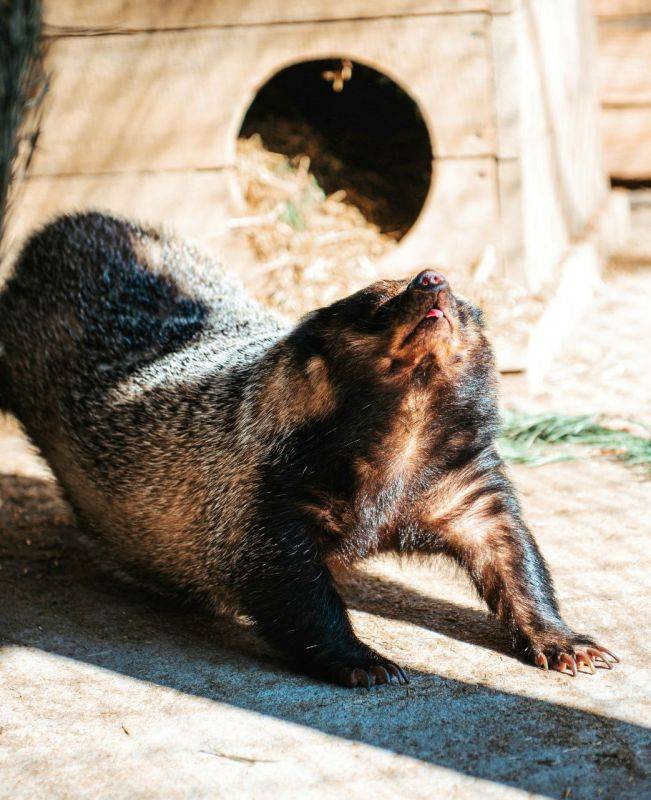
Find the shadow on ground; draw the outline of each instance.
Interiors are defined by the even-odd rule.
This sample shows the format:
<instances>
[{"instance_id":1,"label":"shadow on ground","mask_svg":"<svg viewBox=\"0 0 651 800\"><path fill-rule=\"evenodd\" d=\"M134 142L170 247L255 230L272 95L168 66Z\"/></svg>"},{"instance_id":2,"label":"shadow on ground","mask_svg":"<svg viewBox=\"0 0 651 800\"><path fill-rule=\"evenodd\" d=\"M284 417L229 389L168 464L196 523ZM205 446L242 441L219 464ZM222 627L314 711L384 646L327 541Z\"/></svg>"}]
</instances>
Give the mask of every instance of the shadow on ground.
<instances>
[{"instance_id":1,"label":"shadow on ground","mask_svg":"<svg viewBox=\"0 0 651 800\"><path fill-rule=\"evenodd\" d=\"M335 737L364 743L465 774L550 797L593 797L598 787L606 797L640 797L643 778L642 749L651 742L647 728L550 702L424 673L413 675L411 687L387 687L368 693L321 685L286 672L246 629L224 620L214 620L195 608L181 608L131 589L117 586L89 567L85 556L74 543L74 531L67 507L59 499L51 482L13 476L0 476L0 646L28 646L185 693L312 728ZM346 580L343 590L351 607L399 620L502 653L508 652L508 642L496 622L488 614L424 596L385 580L357 574Z\"/></svg>"}]
</instances>

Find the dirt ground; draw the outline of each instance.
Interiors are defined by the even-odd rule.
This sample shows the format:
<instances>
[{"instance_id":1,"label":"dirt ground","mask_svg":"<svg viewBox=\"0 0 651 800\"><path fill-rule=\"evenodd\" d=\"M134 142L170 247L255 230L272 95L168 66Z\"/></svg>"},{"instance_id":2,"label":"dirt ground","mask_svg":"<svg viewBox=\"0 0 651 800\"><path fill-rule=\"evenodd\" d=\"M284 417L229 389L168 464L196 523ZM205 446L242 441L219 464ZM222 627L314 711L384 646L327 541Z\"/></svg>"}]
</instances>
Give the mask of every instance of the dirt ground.
<instances>
[{"instance_id":1,"label":"dirt ground","mask_svg":"<svg viewBox=\"0 0 651 800\"><path fill-rule=\"evenodd\" d=\"M75 544L73 522L48 474L7 419L0 432L0 798L201 798L230 797L467 798L471 797L638 798L651 796L648 770L651 751L648 650L651 616L649 514L651 483L639 473L606 459L513 468L527 515L553 571L567 621L578 629L593 633L623 660L614 670L572 678L534 669L511 654L505 634L473 595L464 577L444 565L378 559L344 580L343 590L361 636L408 668L413 682L407 687L381 687L370 692L331 687L288 673L246 630L193 609L180 609L102 578ZM573 336L540 397L528 397L521 378L504 380L503 401L526 409L543 408L574 412L601 411L649 419L651 394L649 379L651 266L628 266L609 271L601 294Z\"/></svg>"}]
</instances>

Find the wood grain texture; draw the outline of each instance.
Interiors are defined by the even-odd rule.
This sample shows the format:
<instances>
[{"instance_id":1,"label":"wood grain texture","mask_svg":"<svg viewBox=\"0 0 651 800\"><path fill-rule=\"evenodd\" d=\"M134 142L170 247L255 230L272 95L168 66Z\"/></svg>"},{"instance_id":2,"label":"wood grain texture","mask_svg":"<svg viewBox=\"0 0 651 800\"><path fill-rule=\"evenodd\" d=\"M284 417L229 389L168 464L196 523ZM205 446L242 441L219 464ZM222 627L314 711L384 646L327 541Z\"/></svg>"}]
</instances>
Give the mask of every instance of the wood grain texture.
<instances>
[{"instance_id":1,"label":"wood grain texture","mask_svg":"<svg viewBox=\"0 0 651 800\"><path fill-rule=\"evenodd\" d=\"M599 60L600 94L602 104L633 105L651 104L651 16L648 26L642 27L623 24L599 26Z\"/></svg>"},{"instance_id":2,"label":"wood grain texture","mask_svg":"<svg viewBox=\"0 0 651 800\"><path fill-rule=\"evenodd\" d=\"M226 227L227 220L236 210L231 199L230 183L232 176L227 169L214 172L190 172L88 176L27 178L19 187L10 219L7 240L14 253L27 235L34 229L60 213L91 209L100 209L142 221L171 226L187 237L214 251L218 249L216 244Z\"/></svg>"},{"instance_id":3,"label":"wood grain texture","mask_svg":"<svg viewBox=\"0 0 651 800\"><path fill-rule=\"evenodd\" d=\"M475 266L482 256L487 245L493 244L500 250L499 207L496 186L496 159L486 157L459 160L445 159L436 162L433 184L422 212L415 225L401 241L400 246L383 258L381 262L383 272L388 275L404 275L413 273L419 267L437 264L452 275L467 274L468 269Z\"/></svg>"},{"instance_id":4,"label":"wood grain texture","mask_svg":"<svg viewBox=\"0 0 651 800\"><path fill-rule=\"evenodd\" d=\"M519 89L522 78L521 50L518 46L519 29L514 15L506 14L493 17L491 25L492 65L494 77L494 98L495 108L497 155L501 158L517 157L521 150L521 114L520 110L521 96Z\"/></svg>"},{"instance_id":5,"label":"wood grain texture","mask_svg":"<svg viewBox=\"0 0 651 800\"><path fill-rule=\"evenodd\" d=\"M259 86L288 63L343 54L380 69L408 90L419 103L433 133L437 156L476 156L495 152L488 18L482 15L452 15L433 18L409 18L296 26L292 25L86 38L64 38L53 41L46 65L53 78L44 111L42 134L32 168L32 175L111 173L138 170L172 170L219 167L232 163L236 138L241 120Z\"/></svg>"},{"instance_id":6,"label":"wood grain texture","mask_svg":"<svg viewBox=\"0 0 651 800\"><path fill-rule=\"evenodd\" d=\"M600 98L602 106L602 126L605 162L609 174L616 179L643 181L651 179L651 0L593 0L593 7L598 15Z\"/></svg>"},{"instance_id":7,"label":"wood grain texture","mask_svg":"<svg viewBox=\"0 0 651 800\"><path fill-rule=\"evenodd\" d=\"M592 0L592 7L596 15L603 18L624 17L628 17L644 15L651 15L651 0Z\"/></svg>"},{"instance_id":8,"label":"wood grain texture","mask_svg":"<svg viewBox=\"0 0 651 800\"><path fill-rule=\"evenodd\" d=\"M606 167L612 177L627 180L651 180L651 107L645 108L622 108L612 109L606 108L602 110L602 126Z\"/></svg>"},{"instance_id":9,"label":"wood grain texture","mask_svg":"<svg viewBox=\"0 0 651 800\"><path fill-rule=\"evenodd\" d=\"M547 265L558 263L569 243L584 236L597 208L603 201L607 192L598 126L599 105L595 69L595 33L592 20L587 13L577 13L582 4L559 2L528 3L523 18L524 35L519 39L521 73L520 77L521 151L526 263L529 286L535 287L551 277L552 272Z\"/></svg>"},{"instance_id":10,"label":"wood grain texture","mask_svg":"<svg viewBox=\"0 0 651 800\"><path fill-rule=\"evenodd\" d=\"M54 29L63 28L86 30L115 30L119 31L158 30L227 25L252 25L294 22L369 18L480 11L488 11L491 7L491 0L347 0L341 3L325 0L86 0L45 0L44 16L46 25Z\"/></svg>"}]
</instances>

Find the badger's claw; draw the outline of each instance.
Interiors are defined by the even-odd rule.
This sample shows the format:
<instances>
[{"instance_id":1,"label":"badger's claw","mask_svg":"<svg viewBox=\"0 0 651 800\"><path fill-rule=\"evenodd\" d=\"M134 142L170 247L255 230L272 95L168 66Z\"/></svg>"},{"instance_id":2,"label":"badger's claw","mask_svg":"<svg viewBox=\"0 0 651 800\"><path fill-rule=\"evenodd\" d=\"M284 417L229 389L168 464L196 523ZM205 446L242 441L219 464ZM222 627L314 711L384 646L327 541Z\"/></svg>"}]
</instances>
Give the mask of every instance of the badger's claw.
<instances>
[{"instance_id":1,"label":"badger's claw","mask_svg":"<svg viewBox=\"0 0 651 800\"><path fill-rule=\"evenodd\" d=\"M549 667L547 658L543 652L536 654L535 660L535 664L540 667L546 671L548 671Z\"/></svg>"},{"instance_id":2,"label":"badger's claw","mask_svg":"<svg viewBox=\"0 0 651 800\"><path fill-rule=\"evenodd\" d=\"M570 674L575 678L577 674L577 665L574 656L564 652L558 655L552 667L564 674Z\"/></svg>"},{"instance_id":3,"label":"badger's claw","mask_svg":"<svg viewBox=\"0 0 651 800\"><path fill-rule=\"evenodd\" d=\"M615 663L619 663L620 659L610 651L602 646L596 645L596 646L587 648L587 652L595 659L601 660L608 668L612 668L610 662L608 662L605 656L609 656L613 661Z\"/></svg>"},{"instance_id":4,"label":"badger's claw","mask_svg":"<svg viewBox=\"0 0 651 800\"><path fill-rule=\"evenodd\" d=\"M586 666L591 674L595 674L595 667L588 648L587 651L577 650L575 654L575 660L577 664L577 668L580 671L585 671L580 669L581 666Z\"/></svg>"},{"instance_id":5,"label":"badger's claw","mask_svg":"<svg viewBox=\"0 0 651 800\"><path fill-rule=\"evenodd\" d=\"M360 686L370 690L372 683L370 674L364 669L359 668L353 670L350 677L350 686L353 687Z\"/></svg>"},{"instance_id":6,"label":"badger's claw","mask_svg":"<svg viewBox=\"0 0 651 800\"><path fill-rule=\"evenodd\" d=\"M595 674L597 668L612 669L612 663L619 662L619 658L609 650L597 644L587 644L584 637L577 637L576 643L567 643L562 646L548 648L548 652L538 651L534 657L534 663L539 667L545 670L555 670L576 677L579 671L585 674Z\"/></svg>"},{"instance_id":7,"label":"badger's claw","mask_svg":"<svg viewBox=\"0 0 651 800\"><path fill-rule=\"evenodd\" d=\"M401 685L409 683L409 679L403 669L393 662L383 659L378 663L370 663L364 667L342 668L339 673L339 682L345 686L352 687L362 687L368 690L373 686L397 683Z\"/></svg>"}]
</instances>

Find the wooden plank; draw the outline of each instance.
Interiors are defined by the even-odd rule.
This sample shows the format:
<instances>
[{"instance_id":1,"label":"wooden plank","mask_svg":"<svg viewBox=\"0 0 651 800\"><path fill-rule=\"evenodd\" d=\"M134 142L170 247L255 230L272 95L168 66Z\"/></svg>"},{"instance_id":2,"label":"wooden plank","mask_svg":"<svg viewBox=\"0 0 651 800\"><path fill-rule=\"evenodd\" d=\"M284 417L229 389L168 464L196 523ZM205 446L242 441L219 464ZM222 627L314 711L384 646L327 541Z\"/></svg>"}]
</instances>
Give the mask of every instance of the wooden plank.
<instances>
[{"instance_id":1,"label":"wooden plank","mask_svg":"<svg viewBox=\"0 0 651 800\"><path fill-rule=\"evenodd\" d=\"M34 229L60 213L96 208L147 222L172 226L183 235L198 242L207 249L218 252L220 239L233 212L230 187L231 176L227 170L213 172L162 173L143 175L52 177L28 178L18 187L8 225L7 242L13 253Z\"/></svg>"},{"instance_id":2,"label":"wooden plank","mask_svg":"<svg viewBox=\"0 0 651 800\"><path fill-rule=\"evenodd\" d=\"M32 175L77 174L220 167L233 161L235 139L242 119L259 86L288 63L343 54L374 67L392 77L418 101L433 133L436 155L465 157L494 153L495 145L488 17L481 15L450 15L433 18L409 18L295 26L291 25L86 38L65 38L53 41L46 65L52 75L51 88L45 103L42 133L32 166Z\"/></svg>"},{"instance_id":3,"label":"wooden plank","mask_svg":"<svg viewBox=\"0 0 651 800\"><path fill-rule=\"evenodd\" d=\"M651 17L648 27L634 27L627 25L600 25L598 30L599 42L599 60L600 94L602 103L622 105L630 105L651 104Z\"/></svg>"},{"instance_id":4,"label":"wooden plank","mask_svg":"<svg viewBox=\"0 0 651 800\"><path fill-rule=\"evenodd\" d=\"M491 13L496 15L499 14L509 14L514 11L519 7L521 0L491 0L490 9Z\"/></svg>"},{"instance_id":5,"label":"wooden plank","mask_svg":"<svg viewBox=\"0 0 651 800\"><path fill-rule=\"evenodd\" d=\"M246 25L301 21L305 22L331 20L370 18L490 10L491 0L347 0L339 3L328 0L217 0L118 0L86 0L82 3L77 0L45 0L44 19L48 27L84 30L142 31L230 25Z\"/></svg>"},{"instance_id":6,"label":"wooden plank","mask_svg":"<svg viewBox=\"0 0 651 800\"><path fill-rule=\"evenodd\" d=\"M496 163L494 158L485 157L460 160L443 159L436 162L433 184L421 214L414 226L401 241L400 246L383 257L380 263L383 274L396 277L412 274L425 264L436 264L447 270L451 277L464 275L479 262L487 246L493 244L499 251L501 247L498 222L499 214L496 186Z\"/></svg>"},{"instance_id":7,"label":"wooden plank","mask_svg":"<svg viewBox=\"0 0 651 800\"><path fill-rule=\"evenodd\" d=\"M651 15L651 0L592 0L592 6L595 14L600 18L627 17L646 15Z\"/></svg>"},{"instance_id":8,"label":"wooden plank","mask_svg":"<svg viewBox=\"0 0 651 800\"><path fill-rule=\"evenodd\" d=\"M513 158L519 155L521 148L521 138L522 116L520 108L521 98L520 86L523 79L521 64L521 53L518 43L520 27L514 14L506 14L493 17L491 24L492 58L492 67L494 78L494 95L496 127L496 153L499 158Z\"/></svg>"},{"instance_id":9,"label":"wooden plank","mask_svg":"<svg viewBox=\"0 0 651 800\"><path fill-rule=\"evenodd\" d=\"M602 109L602 126L606 167L609 174L613 177L625 180L651 180L651 107L647 108Z\"/></svg>"},{"instance_id":10,"label":"wooden plank","mask_svg":"<svg viewBox=\"0 0 651 800\"><path fill-rule=\"evenodd\" d=\"M499 219L498 238L495 247L499 274L525 286L529 281L526 273L525 226L525 196L523 190L522 162L518 159L500 159L497 163L497 172L499 207Z\"/></svg>"},{"instance_id":11,"label":"wooden plank","mask_svg":"<svg viewBox=\"0 0 651 800\"><path fill-rule=\"evenodd\" d=\"M581 238L607 192L598 126L599 111L594 63L595 58L593 20L580 2L554 3L527 3L522 19L523 31L519 41L521 127L520 131L525 257L525 267L529 288L537 290L553 277L554 271L572 239ZM573 53L568 62L567 53Z\"/></svg>"}]
</instances>

